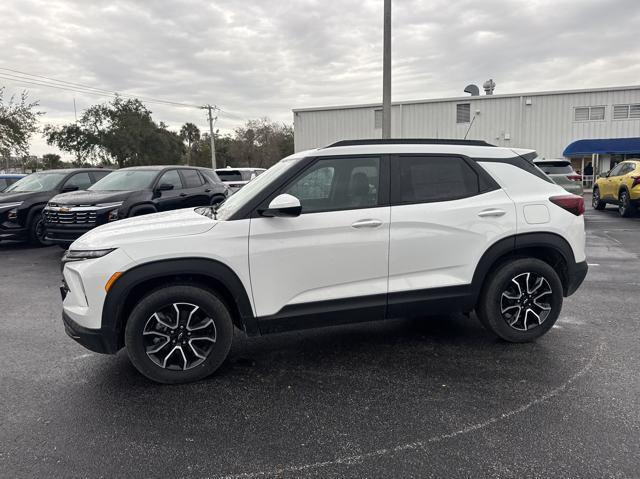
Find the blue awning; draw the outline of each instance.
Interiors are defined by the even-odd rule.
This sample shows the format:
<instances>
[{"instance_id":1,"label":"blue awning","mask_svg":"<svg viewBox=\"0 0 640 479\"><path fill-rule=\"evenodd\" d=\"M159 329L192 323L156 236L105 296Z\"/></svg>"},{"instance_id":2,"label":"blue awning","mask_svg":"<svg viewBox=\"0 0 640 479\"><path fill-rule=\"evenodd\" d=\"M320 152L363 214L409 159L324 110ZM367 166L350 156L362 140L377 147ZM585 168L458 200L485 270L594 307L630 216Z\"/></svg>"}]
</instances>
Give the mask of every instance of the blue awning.
<instances>
[{"instance_id":1,"label":"blue awning","mask_svg":"<svg viewBox=\"0 0 640 479\"><path fill-rule=\"evenodd\" d=\"M566 157L585 156L595 154L640 154L640 137L622 138L598 139L588 139L578 140L568 145L562 155Z\"/></svg>"}]
</instances>

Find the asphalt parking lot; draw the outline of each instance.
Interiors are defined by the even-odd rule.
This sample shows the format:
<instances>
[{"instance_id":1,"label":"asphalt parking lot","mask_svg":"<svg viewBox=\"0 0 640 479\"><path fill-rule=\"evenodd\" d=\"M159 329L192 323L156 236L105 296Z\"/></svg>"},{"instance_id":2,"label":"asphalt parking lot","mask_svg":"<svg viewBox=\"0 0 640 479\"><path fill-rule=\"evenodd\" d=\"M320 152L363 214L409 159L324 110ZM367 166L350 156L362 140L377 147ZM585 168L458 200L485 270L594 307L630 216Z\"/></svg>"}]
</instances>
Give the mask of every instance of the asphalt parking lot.
<instances>
[{"instance_id":1,"label":"asphalt parking lot","mask_svg":"<svg viewBox=\"0 0 640 479\"><path fill-rule=\"evenodd\" d=\"M556 327L535 344L511 345L492 338L475 319L462 316L384 322L302 332L248 340L238 334L228 361L214 377L186 386L159 386L138 375L122 352L115 357L91 354L66 336L60 318L58 247L35 249L18 245L0 245L0 412L0 476L15 478L40 477L178 477L183 478L340 477L594 477L637 478L640 474L640 217L622 220L612 207L603 212L587 211L589 275L578 293L567 299Z\"/></svg>"}]
</instances>

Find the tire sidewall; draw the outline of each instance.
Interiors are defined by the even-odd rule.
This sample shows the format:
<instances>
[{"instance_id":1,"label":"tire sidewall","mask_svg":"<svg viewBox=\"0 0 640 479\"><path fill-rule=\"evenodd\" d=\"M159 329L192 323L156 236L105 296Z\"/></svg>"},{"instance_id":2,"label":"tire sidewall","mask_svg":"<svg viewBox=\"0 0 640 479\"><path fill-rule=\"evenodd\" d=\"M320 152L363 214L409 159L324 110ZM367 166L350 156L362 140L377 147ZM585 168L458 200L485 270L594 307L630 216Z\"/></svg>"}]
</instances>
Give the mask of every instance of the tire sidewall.
<instances>
[{"instance_id":1,"label":"tire sidewall","mask_svg":"<svg viewBox=\"0 0 640 479\"><path fill-rule=\"evenodd\" d=\"M505 340L512 342L528 342L536 339L543 335L553 327L561 311L563 300L563 288L559 276L551 266L540 260L533 258L524 258L511 261L501 266L494 272L482 293L481 304L479 312L485 325L495 334ZM531 272L543 276L548 282L552 290L551 312L542 324L527 331L520 331L509 326L502 316L500 303L502 294L507 288L512 279L517 275L526 272Z\"/></svg>"},{"instance_id":2,"label":"tire sidewall","mask_svg":"<svg viewBox=\"0 0 640 479\"><path fill-rule=\"evenodd\" d=\"M600 195L599 189L600 188L596 187L593 189L592 198L592 205L594 209L598 209L599 210L604 209L605 205L601 200Z\"/></svg>"},{"instance_id":3,"label":"tire sidewall","mask_svg":"<svg viewBox=\"0 0 640 479\"><path fill-rule=\"evenodd\" d=\"M233 327L229 310L221 299L211 291L192 285L174 285L155 290L140 300L131 313L125 326L125 344L128 356L135 368L146 377L157 382L167 384L177 384L196 381L210 375L218 369L227 356L230 349L233 337ZM194 368L182 371L168 370L157 365L147 356L144 345L142 333L147 321L152 314L162 308L177 302L193 303L206 312L209 317L214 320L216 331L216 345L204 362Z\"/></svg>"}]
</instances>

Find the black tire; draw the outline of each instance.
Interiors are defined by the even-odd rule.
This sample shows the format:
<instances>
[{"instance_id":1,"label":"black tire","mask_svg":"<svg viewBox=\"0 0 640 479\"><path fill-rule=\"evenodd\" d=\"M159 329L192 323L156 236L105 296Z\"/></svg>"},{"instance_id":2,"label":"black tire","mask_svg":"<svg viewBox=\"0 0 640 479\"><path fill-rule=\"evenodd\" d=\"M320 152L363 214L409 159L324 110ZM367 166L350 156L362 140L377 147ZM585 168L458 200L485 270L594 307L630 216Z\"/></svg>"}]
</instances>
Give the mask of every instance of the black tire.
<instances>
[{"instance_id":1,"label":"black tire","mask_svg":"<svg viewBox=\"0 0 640 479\"><path fill-rule=\"evenodd\" d=\"M619 194L619 202L618 211L621 217L630 217L634 215L636 211L635 205L631 202L629 194L626 190L622 190Z\"/></svg>"},{"instance_id":2,"label":"black tire","mask_svg":"<svg viewBox=\"0 0 640 479\"><path fill-rule=\"evenodd\" d=\"M35 246L49 246L53 244L53 243L45 239L46 232L43 218L41 211L33 215L29 228L29 243Z\"/></svg>"},{"instance_id":3,"label":"black tire","mask_svg":"<svg viewBox=\"0 0 640 479\"><path fill-rule=\"evenodd\" d=\"M600 196L599 188L598 187L594 187L593 191L592 204L593 208L597 210L604 210L606 206L605 202L601 201Z\"/></svg>"},{"instance_id":4,"label":"black tire","mask_svg":"<svg viewBox=\"0 0 640 479\"><path fill-rule=\"evenodd\" d=\"M546 333L555 323L560 313L563 300L563 288L559 276L551 266L540 260L533 258L520 258L504 263L491 273L482 291L477 311L483 325L490 331L504 340L517 343L533 341ZM527 281L532 292L523 294L525 285L522 281ZM517 290L521 290L521 300L511 299L517 295ZM538 299L535 295L550 290ZM549 311L542 311L541 305L548 307ZM539 277L544 279L537 288ZM536 324L536 318L543 318L538 320L539 324ZM524 308L524 318L521 313Z\"/></svg>"},{"instance_id":5,"label":"black tire","mask_svg":"<svg viewBox=\"0 0 640 479\"><path fill-rule=\"evenodd\" d=\"M185 284L169 286L158 289L143 297L133 309L126 324L125 333L125 344L130 361L138 371L151 380L166 384L176 384L192 382L206 377L215 372L227 357L233 338L233 327L229 310L221 299L212 292L194 285ZM205 331L214 332L208 335L214 339L190 339L186 336L191 315L201 314L200 324L207 324L211 321L213 326L195 328L190 331L204 331L197 334L203 335ZM163 326L164 322L158 320L161 316L167 322L171 319L168 310L178 308L175 323L171 320L172 329ZM195 312L181 311L188 306L197 306ZM160 352L152 354L158 344ZM165 368L160 362L164 355ZM188 312L189 320L185 319ZM192 364L187 363L193 358ZM202 356L197 355L198 350ZM155 344L150 343L157 340Z\"/></svg>"}]
</instances>

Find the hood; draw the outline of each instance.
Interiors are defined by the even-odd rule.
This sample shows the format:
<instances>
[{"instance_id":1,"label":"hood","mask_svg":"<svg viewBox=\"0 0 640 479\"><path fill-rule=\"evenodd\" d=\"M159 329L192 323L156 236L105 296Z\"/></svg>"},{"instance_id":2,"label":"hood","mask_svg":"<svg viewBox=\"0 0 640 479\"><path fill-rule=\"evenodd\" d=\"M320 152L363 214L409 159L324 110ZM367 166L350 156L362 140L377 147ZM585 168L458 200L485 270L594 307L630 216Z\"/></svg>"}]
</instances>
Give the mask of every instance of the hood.
<instances>
[{"instance_id":1,"label":"hood","mask_svg":"<svg viewBox=\"0 0 640 479\"><path fill-rule=\"evenodd\" d=\"M0 203L12 203L19 202L31 199L39 195L46 196L47 192L10 192L8 193L0 193Z\"/></svg>"},{"instance_id":2,"label":"hood","mask_svg":"<svg viewBox=\"0 0 640 479\"><path fill-rule=\"evenodd\" d=\"M60 194L51 199L50 203L53 203L61 205L83 205L92 206L97 204L114 202L126 200L134 191L98 191L80 190L82 191L77 191Z\"/></svg>"},{"instance_id":3,"label":"hood","mask_svg":"<svg viewBox=\"0 0 640 479\"><path fill-rule=\"evenodd\" d=\"M195 212L195 208L158 213L125 219L101 226L89 231L73 243L69 249L76 250L86 250L117 247L128 244L145 242L165 238L180 237L204 233L212 228L217 224L215 220Z\"/></svg>"}]
</instances>

